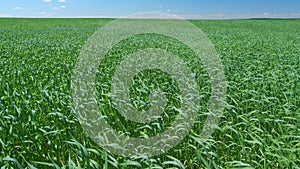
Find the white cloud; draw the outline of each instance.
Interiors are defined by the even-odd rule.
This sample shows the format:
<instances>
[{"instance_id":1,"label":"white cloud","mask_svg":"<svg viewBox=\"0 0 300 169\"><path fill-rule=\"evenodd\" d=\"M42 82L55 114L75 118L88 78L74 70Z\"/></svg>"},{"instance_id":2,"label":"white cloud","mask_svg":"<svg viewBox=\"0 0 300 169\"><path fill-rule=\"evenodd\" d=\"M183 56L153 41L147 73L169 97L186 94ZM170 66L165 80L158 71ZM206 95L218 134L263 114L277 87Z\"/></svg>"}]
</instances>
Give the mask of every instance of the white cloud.
<instances>
[{"instance_id":1,"label":"white cloud","mask_svg":"<svg viewBox=\"0 0 300 169\"><path fill-rule=\"evenodd\" d=\"M109 15L105 16L107 15L97 16L91 16L93 15L89 16L88 15L86 16L70 16L68 17L75 18L73 17L78 18L116 18L113 16L107 16Z\"/></svg>"},{"instance_id":2,"label":"white cloud","mask_svg":"<svg viewBox=\"0 0 300 169\"><path fill-rule=\"evenodd\" d=\"M223 13L217 14L197 15L188 15L190 14L184 15L177 15L180 17L186 19L239 19L256 18L300 18L300 13L289 13L291 14L283 13L277 13L263 12L265 13L255 14L239 14L235 15L221 14Z\"/></svg>"},{"instance_id":3,"label":"white cloud","mask_svg":"<svg viewBox=\"0 0 300 169\"><path fill-rule=\"evenodd\" d=\"M266 12L261 15L263 16L267 16L271 15L267 12Z\"/></svg>"},{"instance_id":4,"label":"white cloud","mask_svg":"<svg viewBox=\"0 0 300 169\"><path fill-rule=\"evenodd\" d=\"M229 16L225 14L219 13L221 14L217 14L203 15L188 15L190 14L184 15L178 15L178 17L186 19L225 19L240 18L236 16Z\"/></svg>"},{"instance_id":5,"label":"white cloud","mask_svg":"<svg viewBox=\"0 0 300 169\"><path fill-rule=\"evenodd\" d=\"M53 15L53 13L49 13L45 11L40 12L36 13L39 17L49 17Z\"/></svg>"},{"instance_id":6,"label":"white cloud","mask_svg":"<svg viewBox=\"0 0 300 169\"><path fill-rule=\"evenodd\" d=\"M295 17L300 18L300 13L291 13L290 15L293 17Z\"/></svg>"},{"instance_id":7,"label":"white cloud","mask_svg":"<svg viewBox=\"0 0 300 169\"><path fill-rule=\"evenodd\" d=\"M291 13L291 15L300 15L300 13Z\"/></svg>"},{"instance_id":8,"label":"white cloud","mask_svg":"<svg viewBox=\"0 0 300 169\"><path fill-rule=\"evenodd\" d=\"M61 8L65 8L67 7L63 5L61 6L59 7Z\"/></svg>"},{"instance_id":9,"label":"white cloud","mask_svg":"<svg viewBox=\"0 0 300 169\"><path fill-rule=\"evenodd\" d=\"M12 15L4 13L0 13L0 17L10 17Z\"/></svg>"},{"instance_id":10,"label":"white cloud","mask_svg":"<svg viewBox=\"0 0 300 169\"><path fill-rule=\"evenodd\" d=\"M43 2L51 2L53 0L43 0Z\"/></svg>"},{"instance_id":11,"label":"white cloud","mask_svg":"<svg viewBox=\"0 0 300 169\"><path fill-rule=\"evenodd\" d=\"M63 2L64 3L68 1L66 0L58 0L58 2Z\"/></svg>"},{"instance_id":12,"label":"white cloud","mask_svg":"<svg viewBox=\"0 0 300 169\"><path fill-rule=\"evenodd\" d=\"M24 8L20 7L17 6L17 7L12 8L15 10L20 10Z\"/></svg>"},{"instance_id":13,"label":"white cloud","mask_svg":"<svg viewBox=\"0 0 300 169\"><path fill-rule=\"evenodd\" d=\"M176 19L174 18L179 19L178 16L169 14L166 15L162 13L153 13L153 15L149 15L146 13L143 14L142 12L141 14L132 16L128 16L125 18L138 19Z\"/></svg>"},{"instance_id":14,"label":"white cloud","mask_svg":"<svg viewBox=\"0 0 300 169\"><path fill-rule=\"evenodd\" d=\"M293 15L284 13L272 13L267 12L263 13L255 15L250 15L249 18L289 18L294 17Z\"/></svg>"},{"instance_id":15,"label":"white cloud","mask_svg":"<svg viewBox=\"0 0 300 169\"><path fill-rule=\"evenodd\" d=\"M55 10L56 10L60 9L57 7L52 8Z\"/></svg>"}]
</instances>

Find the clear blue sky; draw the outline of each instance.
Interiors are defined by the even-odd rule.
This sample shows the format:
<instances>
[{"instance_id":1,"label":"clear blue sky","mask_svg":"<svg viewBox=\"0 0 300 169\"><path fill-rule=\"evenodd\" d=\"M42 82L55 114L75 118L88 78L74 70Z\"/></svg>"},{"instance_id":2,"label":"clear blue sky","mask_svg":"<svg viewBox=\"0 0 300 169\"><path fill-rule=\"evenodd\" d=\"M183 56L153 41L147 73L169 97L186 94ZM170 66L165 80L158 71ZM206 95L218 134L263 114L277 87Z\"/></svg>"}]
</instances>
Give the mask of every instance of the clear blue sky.
<instances>
[{"instance_id":1,"label":"clear blue sky","mask_svg":"<svg viewBox=\"0 0 300 169\"><path fill-rule=\"evenodd\" d=\"M173 14L188 18L238 18L261 17L300 18L300 0L0 0L0 17L120 17L135 13L148 12L160 12Z\"/></svg>"}]
</instances>

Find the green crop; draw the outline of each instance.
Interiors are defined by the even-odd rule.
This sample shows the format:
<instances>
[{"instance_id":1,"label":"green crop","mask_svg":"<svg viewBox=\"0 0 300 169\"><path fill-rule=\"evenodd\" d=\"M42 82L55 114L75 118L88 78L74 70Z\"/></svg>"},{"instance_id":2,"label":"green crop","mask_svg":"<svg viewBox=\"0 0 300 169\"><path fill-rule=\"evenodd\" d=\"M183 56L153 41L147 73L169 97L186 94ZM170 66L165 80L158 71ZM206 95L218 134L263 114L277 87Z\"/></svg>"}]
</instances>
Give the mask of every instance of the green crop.
<instances>
[{"instance_id":1,"label":"green crop","mask_svg":"<svg viewBox=\"0 0 300 169\"><path fill-rule=\"evenodd\" d=\"M179 55L184 60L194 60L188 65L196 75L201 97L201 108L198 119L189 134L181 143L164 154L152 157L138 155L128 158L111 154L94 143L83 130L76 115L73 103L71 84L73 70L81 49L91 35L102 26L113 20L109 19L2 19L0 21L0 167L5 168L121 168L268 168L300 168L300 20L196 20L190 21L205 33L215 46L224 66L228 84L225 109L218 128L206 142L201 142L199 134L206 116L210 94L209 78L203 65L185 45L175 39L159 35L138 35L125 40L116 45L104 61L105 65L99 67L97 78L97 97L100 109L106 113L108 122L119 132L130 136L147 138L163 131L172 124L179 103L176 97L180 89L168 75L156 70L147 70L136 76L131 87L132 102L136 102L136 109L147 109L149 91L157 87L166 92L169 99L168 105L161 119L148 124L138 124L124 119L113 107L110 99L105 93L110 90L111 67L118 64L117 60L139 49L147 47L162 48ZM145 84L148 88L143 91L141 86ZM146 82L141 79L151 79Z\"/></svg>"}]
</instances>

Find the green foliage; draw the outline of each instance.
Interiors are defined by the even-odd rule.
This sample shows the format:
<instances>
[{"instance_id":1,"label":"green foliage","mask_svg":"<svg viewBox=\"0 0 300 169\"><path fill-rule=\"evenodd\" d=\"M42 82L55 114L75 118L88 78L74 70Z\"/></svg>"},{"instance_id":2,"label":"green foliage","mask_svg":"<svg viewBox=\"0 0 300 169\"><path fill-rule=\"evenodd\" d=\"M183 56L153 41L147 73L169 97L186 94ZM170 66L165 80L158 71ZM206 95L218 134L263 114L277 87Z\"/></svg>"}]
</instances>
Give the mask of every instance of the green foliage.
<instances>
[{"instance_id":1,"label":"green foliage","mask_svg":"<svg viewBox=\"0 0 300 169\"><path fill-rule=\"evenodd\" d=\"M300 162L300 58L300 20L237 20L215 21L191 21L204 31L213 43L223 62L228 83L226 110L218 128L207 142L201 142L199 134L206 116L210 88L207 74L200 61L194 60L189 49L172 38L152 35L137 36L117 45L109 55L107 62L117 64L113 58L127 55L144 46L160 47L179 55L184 59L193 61L189 65L196 74L203 105L199 114L199 118L190 133L181 143L164 154L150 158L146 156L136 156L129 158L125 158L111 154L95 144L87 137L79 123L72 104L71 85L71 78L73 69L80 51L88 38L101 26L108 23L111 19L0 19L0 168L102 168L106 169L117 168L255 168L300 168ZM142 124L131 124L116 113L112 108L108 113L108 122L120 131L134 133L134 136L148 137L160 132L168 125L168 110L162 123ZM137 90L145 83L138 78L143 77L153 79L146 83L150 89L167 87L166 92L171 92L170 97L176 94L176 85L169 85L168 75L162 75L163 79L159 79L158 72L145 72L134 79L136 86L132 86L132 97L141 95L141 100L147 103L148 88L144 93ZM98 92L110 89L107 83L112 76L107 72L104 77L100 72L98 76ZM158 81L165 85L151 86L153 81ZM109 67L99 67L99 71L107 71ZM108 101L104 96L99 95L98 99ZM176 99L169 105L177 105ZM143 107L140 103L136 105Z\"/></svg>"}]
</instances>

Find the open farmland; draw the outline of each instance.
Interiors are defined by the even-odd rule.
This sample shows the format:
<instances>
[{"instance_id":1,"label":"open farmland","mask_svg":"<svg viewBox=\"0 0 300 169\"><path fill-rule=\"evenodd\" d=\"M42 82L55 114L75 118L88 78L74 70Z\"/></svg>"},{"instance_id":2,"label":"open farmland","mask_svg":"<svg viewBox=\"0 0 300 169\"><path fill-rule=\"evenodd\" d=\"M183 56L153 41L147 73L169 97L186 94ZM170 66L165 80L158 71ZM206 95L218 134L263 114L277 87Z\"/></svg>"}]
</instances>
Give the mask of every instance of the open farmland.
<instances>
[{"instance_id":1,"label":"open farmland","mask_svg":"<svg viewBox=\"0 0 300 169\"><path fill-rule=\"evenodd\" d=\"M300 24L300 20L196 20L190 21L202 30L212 42L224 65L227 83L226 106L218 127L208 141L200 143L198 134L202 127L205 116L200 115L188 136L179 144L164 154L151 157L139 156L127 158L110 154L96 144L86 135L81 126L74 110L71 85L71 80L74 68L81 49L92 34L102 26L109 23L112 19L2 19L0 21L0 167L7 168L118 168L261 168L300 168ZM99 93L98 100L103 102L101 109L110 109L107 114L108 122L117 130L124 133L130 132L131 136L152 137L168 126L176 114L172 109L165 111L171 115L154 124L145 126L125 120L110 106L110 100ZM137 48L150 47L171 48L170 51L179 53L183 51L187 55L193 55L188 49L175 39L156 35L141 35L126 40L115 47L114 52L110 53L112 60L105 60L108 65L112 64L119 54L126 55ZM206 71L201 62L196 61L190 65L198 77L199 91L203 99L203 104L199 113L207 112L210 88ZM111 76L109 72L102 73L107 69L99 67L100 72L97 76L98 81L97 91L109 90L105 85ZM133 96L142 94L147 101L147 95L132 89ZM173 88L168 88L167 91L177 93L176 85L172 84ZM170 104L177 105L176 99L172 100L173 95L169 95ZM162 81L173 82L167 75L163 75ZM153 73L155 77L162 73L157 70ZM135 79L137 86L141 82Z\"/></svg>"}]
</instances>

